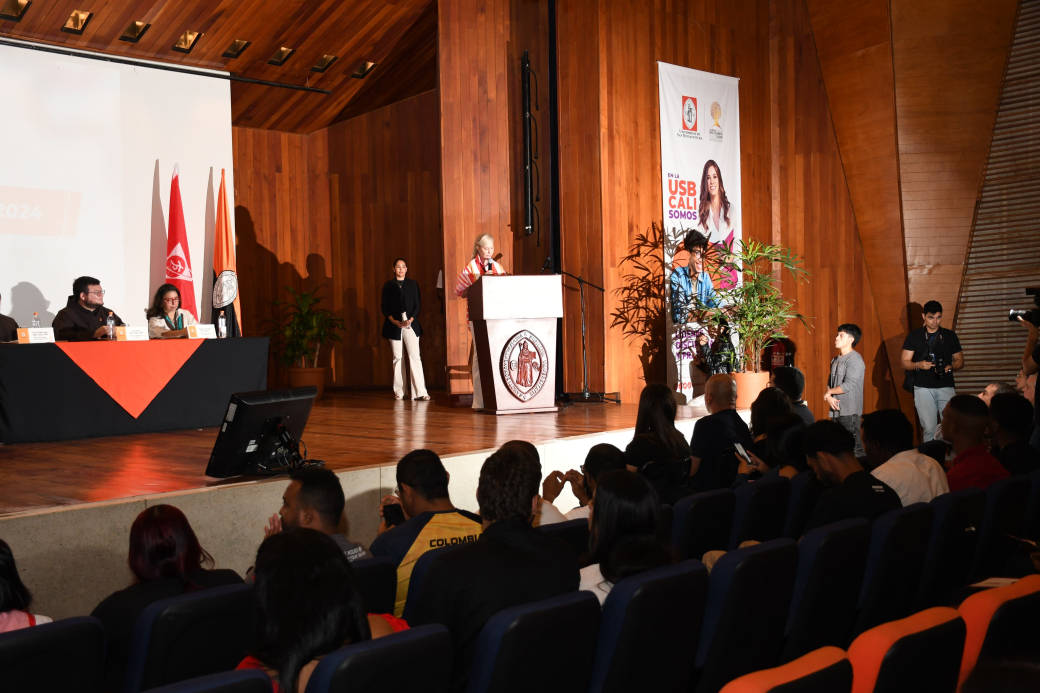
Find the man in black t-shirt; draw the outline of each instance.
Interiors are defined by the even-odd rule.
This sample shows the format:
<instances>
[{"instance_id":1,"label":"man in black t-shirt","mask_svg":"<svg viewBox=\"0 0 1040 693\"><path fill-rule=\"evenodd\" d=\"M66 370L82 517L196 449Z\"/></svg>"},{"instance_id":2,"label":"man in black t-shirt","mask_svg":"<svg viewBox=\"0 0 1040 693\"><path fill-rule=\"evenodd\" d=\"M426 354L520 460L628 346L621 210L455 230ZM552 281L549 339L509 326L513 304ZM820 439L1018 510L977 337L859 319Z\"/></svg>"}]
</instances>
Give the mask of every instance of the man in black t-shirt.
<instances>
[{"instance_id":1,"label":"man in black t-shirt","mask_svg":"<svg viewBox=\"0 0 1040 693\"><path fill-rule=\"evenodd\" d=\"M830 487L821 497L808 519L804 532L845 519L864 518L871 522L883 514L902 507L899 496L893 489L864 470L854 454L855 438L840 424L830 420L821 420L806 429L804 445L809 465L821 482Z\"/></svg>"},{"instance_id":2,"label":"man in black t-shirt","mask_svg":"<svg viewBox=\"0 0 1040 693\"><path fill-rule=\"evenodd\" d=\"M996 440L999 450L993 453L1012 476L1025 475L1040 469L1040 451L1029 444L1028 440L1033 430L1034 408L1030 402L1017 393L995 394L990 402L989 411L990 421L989 430Z\"/></svg>"},{"instance_id":3,"label":"man in black t-shirt","mask_svg":"<svg viewBox=\"0 0 1040 693\"><path fill-rule=\"evenodd\" d=\"M1038 346L1038 327L1020 317L1017 320L1028 329L1026 348L1022 360L1024 375L1028 378L1040 372L1040 346ZM1034 408L1034 422L1036 426L1029 441L1034 448L1040 450L1040 409L1037 405L1035 388L1032 400Z\"/></svg>"},{"instance_id":4,"label":"man in black t-shirt","mask_svg":"<svg viewBox=\"0 0 1040 693\"><path fill-rule=\"evenodd\" d=\"M805 422L806 426L812 425L816 420L813 414L803 399L805 380L803 373L798 368L791 366L774 367L770 374L770 385L784 392L791 400L794 412Z\"/></svg>"},{"instance_id":5,"label":"man in black t-shirt","mask_svg":"<svg viewBox=\"0 0 1040 693\"><path fill-rule=\"evenodd\" d=\"M901 356L901 364L912 387L916 409L922 430L923 442L932 441L942 412L949 401L956 393L953 372L963 367L963 353L957 336L953 331L941 328L942 306L938 301L928 301L923 308L924 326L910 332L905 339Z\"/></svg>"},{"instance_id":6,"label":"man in black t-shirt","mask_svg":"<svg viewBox=\"0 0 1040 693\"><path fill-rule=\"evenodd\" d=\"M735 380L728 374L717 374L708 379L705 388L705 403L710 415L695 422L690 444L691 464L690 491L698 492L731 487L736 476L737 460L734 455L726 454L737 442L749 451L753 442L748 426L736 412L737 389Z\"/></svg>"}]
</instances>

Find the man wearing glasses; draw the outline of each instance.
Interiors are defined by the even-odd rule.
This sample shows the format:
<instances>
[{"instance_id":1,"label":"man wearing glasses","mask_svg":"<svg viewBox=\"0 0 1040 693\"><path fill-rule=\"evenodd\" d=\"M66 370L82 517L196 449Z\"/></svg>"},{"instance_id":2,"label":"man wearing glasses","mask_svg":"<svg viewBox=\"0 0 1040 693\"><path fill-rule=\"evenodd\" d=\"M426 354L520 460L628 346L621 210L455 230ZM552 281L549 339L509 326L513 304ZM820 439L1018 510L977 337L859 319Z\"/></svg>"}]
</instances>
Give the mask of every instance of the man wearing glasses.
<instances>
[{"instance_id":1,"label":"man wearing glasses","mask_svg":"<svg viewBox=\"0 0 1040 693\"><path fill-rule=\"evenodd\" d=\"M104 291L98 279L92 277L84 276L74 280L72 294L68 299L66 307L59 311L52 322L56 341L85 341L107 337L107 319L110 313L113 317L116 326L123 326L123 322L115 313L103 305Z\"/></svg>"}]
</instances>

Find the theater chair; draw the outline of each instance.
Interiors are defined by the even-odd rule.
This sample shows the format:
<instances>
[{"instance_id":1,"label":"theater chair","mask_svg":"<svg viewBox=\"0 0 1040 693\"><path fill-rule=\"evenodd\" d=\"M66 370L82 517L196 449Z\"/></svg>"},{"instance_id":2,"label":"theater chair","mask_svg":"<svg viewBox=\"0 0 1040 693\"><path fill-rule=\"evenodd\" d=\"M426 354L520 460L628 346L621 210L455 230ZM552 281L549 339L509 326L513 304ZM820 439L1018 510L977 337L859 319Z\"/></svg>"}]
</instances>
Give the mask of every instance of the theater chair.
<instances>
[{"instance_id":1,"label":"theater chair","mask_svg":"<svg viewBox=\"0 0 1040 693\"><path fill-rule=\"evenodd\" d=\"M451 546L446 546L426 551L414 564L410 577L402 618L407 621L418 598L423 580L433 561L439 556L457 547Z\"/></svg>"},{"instance_id":2,"label":"theater chair","mask_svg":"<svg viewBox=\"0 0 1040 693\"><path fill-rule=\"evenodd\" d=\"M795 475L790 481L790 494L786 518L784 523L783 536L797 541L802 535L809 516L816 505L825 488L811 471L804 471Z\"/></svg>"},{"instance_id":3,"label":"theater chair","mask_svg":"<svg viewBox=\"0 0 1040 693\"><path fill-rule=\"evenodd\" d=\"M693 559L700 560L707 551L716 550L724 550L728 547L734 515L735 499L734 493L727 488L690 495L680 500L673 507L672 544L682 560Z\"/></svg>"},{"instance_id":4,"label":"theater chair","mask_svg":"<svg viewBox=\"0 0 1040 693\"><path fill-rule=\"evenodd\" d=\"M64 693L102 693L104 686L105 634L103 624L93 617L77 617L6 633L0 635L0 689L7 691L60 691Z\"/></svg>"},{"instance_id":5,"label":"theater chair","mask_svg":"<svg viewBox=\"0 0 1040 693\"><path fill-rule=\"evenodd\" d=\"M917 595L914 604L914 611L945 604L944 597L952 590L964 587L970 570L985 509L986 499L982 490L973 487L935 497L930 503L935 512L929 546Z\"/></svg>"},{"instance_id":6,"label":"theater chair","mask_svg":"<svg viewBox=\"0 0 1040 693\"><path fill-rule=\"evenodd\" d=\"M873 523L870 549L859 599L859 611L850 639L877 625L905 617L910 614L917 593L931 535L934 509L926 503L917 503L884 514Z\"/></svg>"},{"instance_id":7,"label":"theater chair","mask_svg":"<svg viewBox=\"0 0 1040 693\"><path fill-rule=\"evenodd\" d=\"M750 540L761 542L779 538L783 535L790 492L790 481L785 477L777 475L744 484L734 494L735 498L734 515L728 549L733 550L739 547L741 543Z\"/></svg>"},{"instance_id":8,"label":"theater chair","mask_svg":"<svg viewBox=\"0 0 1040 693\"><path fill-rule=\"evenodd\" d=\"M422 691L426 693L448 693L453 653L450 633L443 625L425 625L376 639L347 646L324 657L313 672L306 689L306 693L345 693L349 691Z\"/></svg>"},{"instance_id":9,"label":"theater chair","mask_svg":"<svg viewBox=\"0 0 1040 693\"><path fill-rule=\"evenodd\" d=\"M621 580L610 590L603 607L589 693L627 693L638 690L657 691L685 691L690 677L689 653L696 651L708 591L708 572L699 561L692 560L652 570Z\"/></svg>"},{"instance_id":10,"label":"theater chair","mask_svg":"<svg viewBox=\"0 0 1040 693\"><path fill-rule=\"evenodd\" d=\"M354 571L363 600L365 608L368 613L393 614L396 600L397 582L397 571L393 561L385 556L353 561L350 565Z\"/></svg>"},{"instance_id":11,"label":"theater chair","mask_svg":"<svg viewBox=\"0 0 1040 693\"><path fill-rule=\"evenodd\" d=\"M853 668L853 693L919 693L923 691L938 693L952 693L956 691L965 637L965 623L956 610L946 607L934 607L900 620L885 623L866 631L856 638L847 651Z\"/></svg>"},{"instance_id":12,"label":"theater chair","mask_svg":"<svg viewBox=\"0 0 1040 693\"><path fill-rule=\"evenodd\" d=\"M209 674L233 670L245 656L251 640L254 594L252 585L233 585L185 594L153 603L142 612L135 625L123 693L133 693Z\"/></svg>"},{"instance_id":13,"label":"theater chair","mask_svg":"<svg viewBox=\"0 0 1040 693\"><path fill-rule=\"evenodd\" d=\"M776 666L779 660L798 561L798 546L790 539L778 539L727 553L717 560L710 575L708 597L689 690L699 693L716 693L728 682L747 673Z\"/></svg>"},{"instance_id":14,"label":"theater chair","mask_svg":"<svg viewBox=\"0 0 1040 693\"><path fill-rule=\"evenodd\" d=\"M1040 540L1040 470L1030 474L1026 477L1030 482L1030 497L1028 502L1022 536L1035 541Z\"/></svg>"},{"instance_id":15,"label":"theater chair","mask_svg":"<svg viewBox=\"0 0 1040 693\"><path fill-rule=\"evenodd\" d=\"M598 599L589 591L580 591L503 610L487 621L479 636L466 693L505 693L533 691L569 693L586 690L589 685L600 622L600 607Z\"/></svg>"},{"instance_id":16,"label":"theater chair","mask_svg":"<svg viewBox=\"0 0 1040 693\"><path fill-rule=\"evenodd\" d=\"M1026 516L1026 509L1031 491L1031 481L1028 477L1020 476L1001 480L991 484L985 489L986 507L971 568L969 572L968 582L973 583L990 577L1003 575L1008 560L1015 551L1015 543L1006 535L1021 536Z\"/></svg>"},{"instance_id":17,"label":"theater chair","mask_svg":"<svg viewBox=\"0 0 1040 693\"><path fill-rule=\"evenodd\" d=\"M152 689L148 693L272 693L272 681L265 672L255 669L245 670L219 673L188 680Z\"/></svg>"},{"instance_id":18,"label":"theater chair","mask_svg":"<svg viewBox=\"0 0 1040 693\"><path fill-rule=\"evenodd\" d=\"M871 532L869 523L861 518L842 521L812 530L804 535L798 544L799 560L786 629L786 641L781 660L787 663L824 646L845 647L855 619L870 543Z\"/></svg>"},{"instance_id":19,"label":"theater chair","mask_svg":"<svg viewBox=\"0 0 1040 693\"><path fill-rule=\"evenodd\" d=\"M1040 659L1040 576L1035 574L1023 578L1008 586L986 590L972 595L963 601L958 609L967 626L967 633L960 673L961 683L965 680L977 664L990 663L997 661L1021 661L1035 663Z\"/></svg>"},{"instance_id":20,"label":"theater chair","mask_svg":"<svg viewBox=\"0 0 1040 693\"><path fill-rule=\"evenodd\" d=\"M847 693L852 690L853 670L844 650L836 647L822 647L780 667L747 674L730 682L722 689L721 693Z\"/></svg>"},{"instance_id":21,"label":"theater chair","mask_svg":"<svg viewBox=\"0 0 1040 693\"><path fill-rule=\"evenodd\" d=\"M673 507L668 504L661 504L658 519L658 538L663 542L670 543L672 529L674 517Z\"/></svg>"},{"instance_id":22,"label":"theater chair","mask_svg":"<svg viewBox=\"0 0 1040 693\"><path fill-rule=\"evenodd\" d=\"M564 540L572 549L577 557L588 552L589 540L589 522L587 518L578 518L580 519L540 526L536 528L545 534Z\"/></svg>"}]
</instances>

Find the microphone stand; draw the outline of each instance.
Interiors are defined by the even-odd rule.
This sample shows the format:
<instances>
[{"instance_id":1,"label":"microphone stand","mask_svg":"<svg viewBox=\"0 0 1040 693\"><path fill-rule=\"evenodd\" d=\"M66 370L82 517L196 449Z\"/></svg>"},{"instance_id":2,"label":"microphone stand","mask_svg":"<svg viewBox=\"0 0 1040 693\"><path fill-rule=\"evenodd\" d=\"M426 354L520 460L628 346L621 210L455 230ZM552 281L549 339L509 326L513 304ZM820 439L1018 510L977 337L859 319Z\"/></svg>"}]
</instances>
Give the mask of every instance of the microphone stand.
<instances>
[{"instance_id":1,"label":"microphone stand","mask_svg":"<svg viewBox=\"0 0 1040 693\"><path fill-rule=\"evenodd\" d=\"M561 270L560 274L573 278L578 282L579 288L581 307L583 374L583 390L575 393L565 393L561 396L567 403L580 402L614 403L621 404L619 392L610 393L591 391L589 385L586 339L586 314L584 289L586 285L605 293L605 289L589 282L580 277Z\"/></svg>"}]
</instances>

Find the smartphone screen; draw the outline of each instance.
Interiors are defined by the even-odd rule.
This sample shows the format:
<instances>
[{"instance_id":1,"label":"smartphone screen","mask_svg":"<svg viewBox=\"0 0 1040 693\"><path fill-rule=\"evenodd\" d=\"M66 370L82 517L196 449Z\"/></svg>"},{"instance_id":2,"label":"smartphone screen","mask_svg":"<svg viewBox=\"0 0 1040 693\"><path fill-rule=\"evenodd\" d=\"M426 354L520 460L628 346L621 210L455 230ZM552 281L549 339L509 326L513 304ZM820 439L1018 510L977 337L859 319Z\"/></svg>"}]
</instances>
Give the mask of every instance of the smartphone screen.
<instances>
[{"instance_id":1,"label":"smartphone screen","mask_svg":"<svg viewBox=\"0 0 1040 693\"><path fill-rule=\"evenodd\" d=\"M751 461L749 455L742 446L742 445L738 443L734 443L734 447L738 455L749 465L751 465Z\"/></svg>"},{"instance_id":2,"label":"smartphone screen","mask_svg":"<svg viewBox=\"0 0 1040 693\"><path fill-rule=\"evenodd\" d=\"M405 519L402 508L400 504L395 503L386 505L383 508L383 517L388 527L397 525L403 523Z\"/></svg>"}]
</instances>

